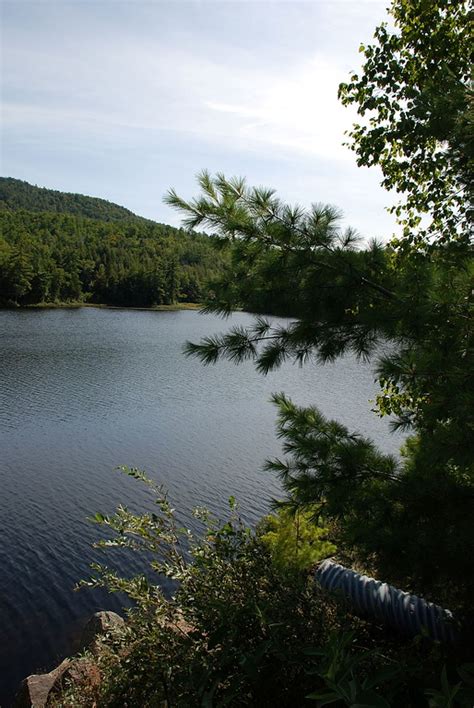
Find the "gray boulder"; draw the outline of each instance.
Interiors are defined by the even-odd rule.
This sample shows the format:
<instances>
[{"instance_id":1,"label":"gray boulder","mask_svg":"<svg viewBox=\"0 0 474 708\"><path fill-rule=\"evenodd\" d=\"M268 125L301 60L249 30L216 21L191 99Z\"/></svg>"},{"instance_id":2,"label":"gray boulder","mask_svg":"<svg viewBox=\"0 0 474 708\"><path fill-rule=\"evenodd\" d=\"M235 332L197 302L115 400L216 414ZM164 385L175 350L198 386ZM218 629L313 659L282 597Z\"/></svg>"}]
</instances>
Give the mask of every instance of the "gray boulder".
<instances>
[{"instance_id":1,"label":"gray boulder","mask_svg":"<svg viewBox=\"0 0 474 708\"><path fill-rule=\"evenodd\" d=\"M124 626L124 619L116 613L109 611L102 611L94 613L86 624L82 632L79 650L87 649L96 654L98 644L98 638L103 635L118 629Z\"/></svg>"}]
</instances>

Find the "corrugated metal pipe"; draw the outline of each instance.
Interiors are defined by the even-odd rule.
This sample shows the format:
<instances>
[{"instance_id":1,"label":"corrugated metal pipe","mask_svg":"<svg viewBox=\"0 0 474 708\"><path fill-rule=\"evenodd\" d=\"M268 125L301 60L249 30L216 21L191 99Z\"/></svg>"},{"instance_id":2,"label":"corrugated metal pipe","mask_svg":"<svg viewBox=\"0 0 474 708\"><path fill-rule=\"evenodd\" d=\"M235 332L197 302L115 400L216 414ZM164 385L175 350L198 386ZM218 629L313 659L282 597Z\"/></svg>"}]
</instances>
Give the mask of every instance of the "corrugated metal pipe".
<instances>
[{"instance_id":1,"label":"corrugated metal pipe","mask_svg":"<svg viewBox=\"0 0 474 708\"><path fill-rule=\"evenodd\" d=\"M435 640L446 642L455 642L458 636L452 613L415 595L411 595L388 584L358 573L328 559L319 564L314 577L322 587L330 591L339 591L352 605L358 614L391 627L402 633L412 636L424 634Z\"/></svg>"}]
</instances>

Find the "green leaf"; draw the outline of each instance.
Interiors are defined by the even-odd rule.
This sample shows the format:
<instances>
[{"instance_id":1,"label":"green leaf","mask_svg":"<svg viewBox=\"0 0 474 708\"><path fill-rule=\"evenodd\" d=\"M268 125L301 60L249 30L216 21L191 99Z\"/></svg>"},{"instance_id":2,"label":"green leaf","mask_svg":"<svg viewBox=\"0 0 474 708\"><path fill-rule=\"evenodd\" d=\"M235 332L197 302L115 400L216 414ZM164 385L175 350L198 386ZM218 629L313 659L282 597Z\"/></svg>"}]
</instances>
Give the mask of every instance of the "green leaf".
<instances>
[{"instance_id":1,"label":"green leaf","mask_svg":"<svg viewBox=\"0 0 474 708\"><path fill-rule=\"evenodd\" d=\"M467 663L462 665L458 669L458 673L462 680L470 687L474 687L474 663Z\"/></svg>"},{"instance_id":2,"label":"green leaf","mask_svg":"<svg viewBox=\"0 0 474 708\"><path fill-rule=\"evenodd\" d=\"M319 707L321 708L324 706L329 704L334 703L340 700L340 696L333 692L325 692L317 691L309 694L305 696L306 699L311 700L316 700L320 701Z\"/></svg>"}]
</instances>

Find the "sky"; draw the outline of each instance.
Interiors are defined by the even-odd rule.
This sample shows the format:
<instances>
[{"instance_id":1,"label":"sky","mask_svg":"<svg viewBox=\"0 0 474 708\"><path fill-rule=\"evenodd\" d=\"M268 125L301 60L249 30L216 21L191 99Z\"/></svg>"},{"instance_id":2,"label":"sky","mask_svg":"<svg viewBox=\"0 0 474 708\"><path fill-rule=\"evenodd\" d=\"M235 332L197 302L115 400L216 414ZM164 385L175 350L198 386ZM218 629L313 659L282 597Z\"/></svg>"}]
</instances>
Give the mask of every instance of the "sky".
<instances>
[{"instance_id":1,"label":"sky","mask_svg":"<svg viewBox=\"0 0 474 708\"><path fill-rule=\"evenodd\" d=\"M370 41L376 26L385 19L388 0L242 0L235 2L224 0L0 0L2 26L0 71L2 98L0 174L23 179L39 186L102 197L154 220L179 225L181 216L161 201L170 186L186 199L198 194L195 177L201 169L247 177L249 184L275 188L282 200L307 207L314 201L335 204L344 211L343 225L355 227L363 237L387 240L395 230L394 220L385 210L391 199L381 188L378 168L357 168L354 153L343 145L344 133L356 118L355 110L339 105L336 88L361 66L360 43Z\"/></svg>"}]
</instances>

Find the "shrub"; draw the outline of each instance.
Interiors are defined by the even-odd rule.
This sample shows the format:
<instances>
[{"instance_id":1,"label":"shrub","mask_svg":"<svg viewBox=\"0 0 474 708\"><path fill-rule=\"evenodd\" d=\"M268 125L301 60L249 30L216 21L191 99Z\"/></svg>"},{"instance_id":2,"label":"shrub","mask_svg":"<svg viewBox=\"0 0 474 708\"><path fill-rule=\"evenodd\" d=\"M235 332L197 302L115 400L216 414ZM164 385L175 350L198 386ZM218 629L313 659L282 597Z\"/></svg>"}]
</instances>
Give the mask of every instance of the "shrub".
<instances>
[{"instance_id":1,"label":"shrub","mask_svg":"<svg viewBox=\"0 0 474 708\"><path fill-rule=\"evenodd\" d=\"M258 529L261 541L266 545L269 550L273 562L280 570L307 571L319 561L335 553L337 547L326 538L328 531L326 527L315 524L315 518L316 510L300 511L293 512L289 509L280 508L275 515L267 515L262 521Z\"/></svg>"},{"instance_id":2,"label":"shrub","mask_svg":"<svg viewBox=\"0 0 474 708\"><path fill-rule=\"evenodd\" d=\"M204 525L200 536L180 526L164 492L136 469L124 469L128 474L147 483L155 496L156 511L136 516L121 506L112 516L96 515L93 520L112 531L98 546L134 549L144 552L150 572L127 580L106 567L95 565L95 577L81 585L125 592L135 602L124 628L104 638L96 659L102 676L100 688L92 693L89 687L71 685L59 705L86 708L190 708L196 706L303 706L315 699L319 705L351 706L376 695L380 700L364 705L397 706L428 706L426 690L430 685L432 705L455 705L441 702L443 695L468 696L452 669L440 674L445 658L440 646L388 638L381 628L373 627L351 615L347 608L317 587L310 574L302 572L299 559L295 566L284 550L271 553L280 546L264 536L274 533L276 540L291 521L286 511L264 522L277 530L261 533L244 526L232 499L229 520L218 522L202 509L195 513ZM172 593L162 591L165 577L172 583ZM321 533L315 539L325 549Z\"/></svg>"}]
</instances>

